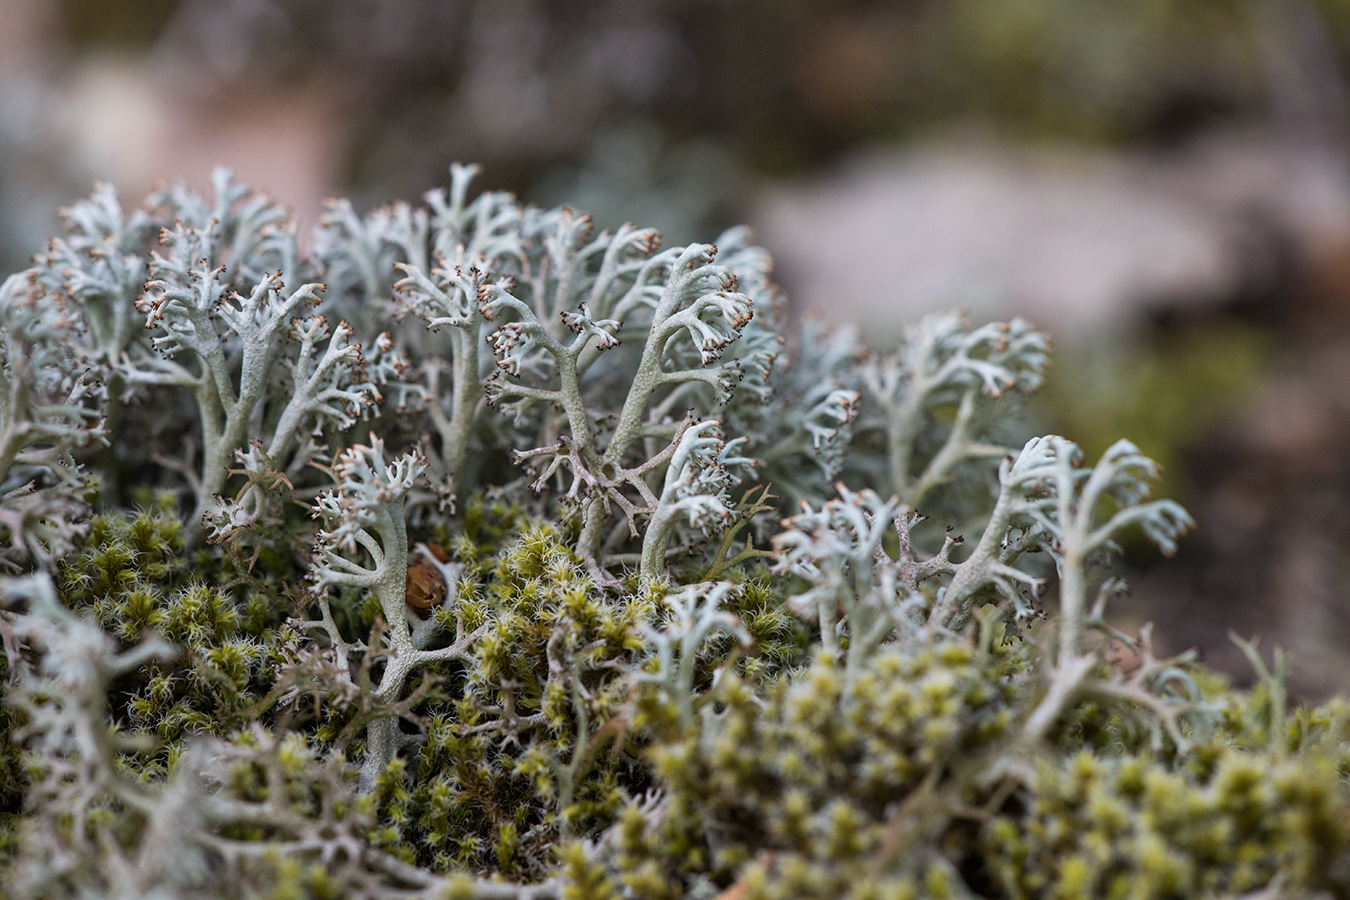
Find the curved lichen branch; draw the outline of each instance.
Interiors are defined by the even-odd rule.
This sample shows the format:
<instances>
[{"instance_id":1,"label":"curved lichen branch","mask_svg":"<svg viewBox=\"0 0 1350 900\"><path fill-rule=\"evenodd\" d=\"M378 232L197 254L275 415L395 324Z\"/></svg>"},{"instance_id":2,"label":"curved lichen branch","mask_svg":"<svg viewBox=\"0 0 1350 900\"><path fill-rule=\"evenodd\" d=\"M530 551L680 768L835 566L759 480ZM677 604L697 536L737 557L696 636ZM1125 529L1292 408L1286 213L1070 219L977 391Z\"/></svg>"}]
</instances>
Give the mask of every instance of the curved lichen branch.
<instances>
[{"instance_id":1,"label":"curved lichen branch","mask_svg":"<svg viewBox=\"0 0 1350 900\"><path fill-rule=\"evenodd\" d=\"M753 472L754 461L736 453L745 438L724 442L719 422L710 420L689 425L680 435L668 465L662 491L653 508L644 533L639 575L645 581L665 576L665 555L674 529L679 521L687 521L691 528L707 533L716 526L725 523L731 514L730 488L741 480L741 472Z\"/></svg>"},{"instance_id":2,"label":"curved lichen branch","mask_svg":"<svg viewBox=\"0 0 1350 900\"><path fill-rule=\"evenodd\" d=\"M559 232L549 245L560 269L552 292L541 282L522 277L520 297L506 281L483 286L481 314L501 323L488 338L500 370L487 387L489 401L556 405L564 414L567 431L555 443L518 452L517 459L535 462L537 490L563 470L571 476L564 495L582 503L582 528L577 547L594 572L599 572L604 522L611 507L618 504L633 525L635 513L652 513L659 503L645 480L657 457L633 465L632 456L639 443L661 437L659 457L671 455L680 429L649 420L665 418L669 403L686 384L707 385L720 395L735 385L720 368L710 368L752 317L749 297L734 292L735 278L727 268L712 264L716 249L707 244L643 258L654 247L653 235L626 228L587 244ZM582 376L597 354L617 347L626 330L616 315L649 315L636 372L612 427L602 431L586 401ZM556 309L558 320L571 334L557 332L539 311L555 307L568 279L579 277L583 261L600 252L600 266L586 297L573 308ZM677 346L694 349L697 361L692 369L674 364ZM667 269L666 285L656 294L649 279ZM668 523L662 521L651 543L668 540ZM668 401L664 406L652 406L658 394ZM569 245L577 248L573 257L563 252ZM557 226L566 232L569 220L562 219ZM541 303L545 292L555 302Z\"/></svg>"},{"instance_id":3,"label":"curved lichen branch","mask_svg":"<svg viewBox=\"0 0 1350 900\"><path fill-rule=\"evenodd\" d=\"M1011 391L1028 393L1040 386L1049 359L1050 341L1020 319L969 329L957 313L929 315L905 330L900 350L886 357L873 357L862 369L862 382L883 410L892 489L913 508L920 507L932 489L950 478L963 459L1002 456L1007 450L980 440L978 414L983 403ZM935 411L952 406L956 413L940 448L925 458L917 458L920 436L930 430Z\"/></svg>"},{"instance_id":4,"label":"curved lichen branch","mask_svg":"<svg viewBox=\"0 0 1350 900\"><path fill-rule=\"evenodd\" d=\"M910 548L909 531L921 518L908 512L898 497L884 500L872 490L853 491L838 483L838 498L825 502L818 510L803 502L801 513L784 521L782 532L771 541L777 558L775 572L804 579L808 589L787 599L788 608L803 618L817 622L823 648L836 652L845 633L848 641L846 668L851 677L861 673L875 651L890 638L913 639L921 632L924 600L917 588L920 582L952 571L948 558L956 540L949 539L936 557L920 562ZM884 545L893 529L898 539L898 556L891 557Z\"/></svg>"},{"instance_id":5,"label":"curved lichen branch","mask_svg":"<svg viewBox=\"0 0 1350 900\"><path fill-rule=\"evenodd\" d=\"M324 522L315 547L310 576L318 593L322 619L310 625L326 632L341 655L356 652L360 649L342 638L324 594L329 587L347 585L372 591L379 605L385 633L366 648L366 653L383 653L385 667L371 697L374 703L388 709L400 700L408 680L416 670L433 663L464 658L484 627L468 634L458 635L450 645L429 648L407 605L408 542L403 500L426 469L425 459L410 453L388 460L382 440L377 437L368 445L357 445L342 453L333 468L336 487L317 498L315 516ZM411 741L399 731L397 716L377 716L367 725L366 752L359 781L363 790L369 789L400 748ZM338 663L348 672L345 658Z\"/></svg>"},{"instance_id":6,"label":"curved lichen branch","mask_svg":"<svg viewBox=\"0 0 1350 900\"><path fill-rule=\"evenodd\" d=\"M691 727L706 697L699 697L695 682L700 649L709 638L717 634L725 634L747 649L754 642L737 617L723 608L727 599L739 589L736 585L726 582L693 584L665 597L664 603L670 614L660 629L644 625L643 635L653 649L653 664L636 675L638 684L653 685L676 710L678 724L683 730Z\"/></svg>"},{"instance_id":7,"label":"curved lichen branch","mask_svg":"<svg viewBox=\"0 0 1350 900\"><path fill-rule=\"evenodd\" d=\"M989 522L976 548L960 567L934 609L933 617L955 631L964 627L973 604L984 588L992 587L998 597L1012 604L1019 615L1028 611L1018 586L1038 589L1038 580L1011 565L1028 550L1044 548L1050 552L1058 568L1062 634L1060 654L1064 659L1077 655L1087 604L1087 581L1094 558L1116 549L1115 538L1128 527L1136 526L1168 556L1175 551L1177 538L1195 524L1180 504L1167 500L1145 502L1159 469L1130 442L1121 440L1108 449L1095 468L1082 468L1082 453L1076 445L1060 436L1032 438L1017 456L1006 458L1000 467L1000 493Z\"/></svg>"},{"instance_id":8,"label":"curved lichen branch","mask_svg":"<svg viewBox=\"0 0 1350 900\"><path fill-rule=\"evenodd\" d=\"M33 271L10 276L0 284L0 534L10 546L0 552L0 567L16 566L34 561L48 566L72 550L75 537L84 531L88 509L82 496L86 479L75 459L75 451L106 440L104 422L106 391L89 364L80 356L76 342L81 325L76 311L67 307L60 295L48 292Z\"/></svg>"},{"instance_id":9,"label":"curved lichen branch","mask_svg":"<svg viewBox=\"0 0 1350 900\"><path fill-rule=\"evenodd\" d=\"M1104 607L1109 598L1121 592L1117 582L1107 579L1089 607L1089 585L1105 557L1117 550L1116 538L1135 526L1166 555L1175 551L1177 539L1195 523L1182 507L1171 500L1147 500L1158 467L1127 440L1111 446L1094 467L1084 467L1080 448L1060 436L1031 439L1016 458L1006 459L1000 469L1001 492L988 528L970 557L961 564L933 610L933 618L956 631L964 625L978 597L1011 604L1016 615L1024 609L1021 588L1037 589L1037 581L1012 565L1021 554L1037 547L1047 551L1056 564L1060 613L1054 623L1055 641L1047 647L1042 672L1044 693L1022 727L1023 746L1034 747L1076 698L1091 694L1143 712L1157 743L1165 733L1179 749L1188 745L1178 725L1182 718L1204 712L1199 691L1181 661L1155 659L1146 629L1136 641L1105 625ZM1111 666L1106 678L1096 674L1111 643L1123 643L1139 656L1139 665L1128 675ZM1089 646L1085 639L1091 630L1103 634L1106 646Z\"/></svg>"}]
</instances>

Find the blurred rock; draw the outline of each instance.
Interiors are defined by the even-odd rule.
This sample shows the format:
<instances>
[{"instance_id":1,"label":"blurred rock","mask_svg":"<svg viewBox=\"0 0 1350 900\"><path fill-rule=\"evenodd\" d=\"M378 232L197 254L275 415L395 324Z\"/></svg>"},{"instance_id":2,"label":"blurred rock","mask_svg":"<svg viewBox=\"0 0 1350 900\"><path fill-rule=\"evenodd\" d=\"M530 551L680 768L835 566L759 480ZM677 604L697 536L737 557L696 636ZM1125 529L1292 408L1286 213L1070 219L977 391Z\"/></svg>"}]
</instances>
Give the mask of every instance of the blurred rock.
<instances>
[{"instance_id":1,"label":"blurred rock","mask_svg":"<svg viewBox=\"0 0 1350 900\"><path fill-rule=\"evenodd\" d=\"M1267 133L1216 133L1172 151L1143 154L1075 149L1035 150L974 140L950 140L913 150L857 157L828 176L765 191L752 217L762 242L776 253L780 277L799 308L825 310L869 323L869 330L882 335L923 312L961 304L978 316L1024 315L1063 338L1115 332L1149 313L1211 308L1263 289L1291 263L1300 265L1332 248L1350 248L1350 174L1341 155Z\"/></svg>"}]
</instances>

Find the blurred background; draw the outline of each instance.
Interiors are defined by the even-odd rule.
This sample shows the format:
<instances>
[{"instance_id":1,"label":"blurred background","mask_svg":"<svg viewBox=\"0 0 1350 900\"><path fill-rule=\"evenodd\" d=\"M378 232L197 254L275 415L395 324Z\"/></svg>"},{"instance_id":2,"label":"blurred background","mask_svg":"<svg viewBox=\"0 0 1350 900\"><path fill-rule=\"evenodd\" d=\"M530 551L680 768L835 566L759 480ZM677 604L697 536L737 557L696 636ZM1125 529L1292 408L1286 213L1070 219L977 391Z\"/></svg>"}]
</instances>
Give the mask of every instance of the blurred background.
<instances>
[{"instance_id":1,"label":"blurred background","mask_svg":"<svg viewBox=\"0 0 1350 900\"><path fill-rule=\"evenodd\" d=\"M313 221L327 195L350 195L361 209L443 184L451 160L483 163L482 187L510 189L528 201L575 204L610 226L629 220L661 227L669 243L709 238L729 223L749 222L775 257L794 311L859 322L878 344L922 311L960 305L977 317L1024 315L1059 340L1053 379L1029 412L1032 429L1063 432L1095 455L1123 434L1168 466L1164 491L1188 504L1201 524L1176 561L1158 566L1139 556L1132 620L1155 619L1162 650L1193 647L1243 681L1250 675L1227 630L1292 651L1297 691L1313 698L1350 683L1350 0L392 0L0 0L0 263L17 270L57 226L53 211L109 179L129 203L168 179L204 185L212 165L224 162Z\"/></svg>"}]
</instances>

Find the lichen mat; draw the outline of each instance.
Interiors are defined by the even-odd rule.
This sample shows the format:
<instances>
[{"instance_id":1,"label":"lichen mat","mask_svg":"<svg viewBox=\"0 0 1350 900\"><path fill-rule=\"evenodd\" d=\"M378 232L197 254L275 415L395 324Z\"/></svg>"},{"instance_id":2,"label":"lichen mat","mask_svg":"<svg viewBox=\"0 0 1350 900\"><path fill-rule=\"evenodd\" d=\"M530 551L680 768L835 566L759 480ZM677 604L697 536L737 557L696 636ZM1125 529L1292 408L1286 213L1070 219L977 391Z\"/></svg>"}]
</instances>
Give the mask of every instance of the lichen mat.
<instances>
[{"instance_id":1,"label":"lichen mat","mask_svg":"<svg viewBox=\"0 0 1350 900\"><path fill-rule=\"evenodd\" d=\"M307 240L287 212L219 170L207 196L173 186L126 212L109 186L65 211L65 232L0 290L0 522L4 543L0 855L10 897L783 897L1314 897L1350 891L1350 801L1343 778L1349 706L1290 707L1280 656L1269 670L1249 643L1261 684L1238 692L1189 658L1159 659L1148 634L1115 630L1106 613L1124 585L1106 568L1119 539L1142 537L1169 554L1192 521L1178 504L1148 498L1157 467L1125 440L1093 462L1057 435L1005 444L1020 400L1042 382L1050 341L1022 321L973 327L954 314L914 322L891 352L866 351L844 323L803 322L790 339L767 255L739 228L710 243L663 249L653 229L596 230L586 215L469 191L473 169L454 166L449 189L360 215L337 200Z\"/></svg>"}]
</instances>

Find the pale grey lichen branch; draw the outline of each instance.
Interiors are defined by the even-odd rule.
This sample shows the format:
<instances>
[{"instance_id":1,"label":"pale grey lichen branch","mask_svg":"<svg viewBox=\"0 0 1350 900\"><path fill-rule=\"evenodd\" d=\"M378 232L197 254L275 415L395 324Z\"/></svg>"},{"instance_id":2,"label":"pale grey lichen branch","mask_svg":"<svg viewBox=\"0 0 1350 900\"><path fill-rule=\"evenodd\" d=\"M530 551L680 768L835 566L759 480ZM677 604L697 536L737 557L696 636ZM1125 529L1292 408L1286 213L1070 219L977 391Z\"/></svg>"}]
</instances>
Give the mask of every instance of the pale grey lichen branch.
<instances>
[{"instance_id":1,"label":"pale grey lichen branch","mask_svg":"<svg viewBox=\"0 0 1350 900\"><path fill-rule=\"evenodd\" d=\"M146 279L147 263L143 250L147 235L153 228L149 214L143 210L124 211L112 185L99 183L90 197L60 211L67 233L52 239L47 249L35 258L35 271L49 290L65 292L80 305L85 332L80 343L82 351L94 363L110 369L138 336L141 319L135 306Z\"/></svg>"},{"instance_id":2,"label":"pale grey lichen branch","mask_svg":"<svg viewBox=\"0 0 1350 900\"><path fill-rule=\"evenodd\" d=\"M374 437L370 445L357 445L342 453L333 470L336 487L318 497L315 515L322 521L310 574L320 598L322 621L310 624L323 628L339 653L353 653L359 646L343 640L324 593L331 586L347 585L369 590L375 595L384 624L381 647L368 647L366 651L383 653L386 663L372 698L377 703L388 707L399 700L409 677L418 669L437 662L465 658L482 629L459 636L449 645L428 650L406 603L408 543L403 501L426 467L424 459L409 453L388 461L382 440ZM360 778L361 789L369 789L400 748L411 740L400 732L396 716L377 717L367 726L366 751Z\"/></svg>"},{"instance_id":3,"label":"pale grey lichen branch","mask_svg":"<svg viewBox=\"0 0 1350 900\"><path fill-rule=\"evenodd\" d=\"M727 267L714 265L715 247L696 244L677 253L659 254L659 264L640 255L650 247L650 237L635 231L620 231L610 241L588 303L558 313L561 323L577 332L571 340L560 339L536 314L535 308L498 286L488 288L484 314L494 318L509 309L517 320L503 324L492 336L492 345L504 377L519 378L537 348L546 354L552 365L535 367L536 372L556 373L557 388L541 389L499 376L489 393L493 398L516 397L557 403L565 413L569 435L540 467L547 477L564 465L573 471L568 497L584 497L579 551L593 569L598 570L606 508L614 501L627 511L632 527L632 507L650 514L653 498L644 478L650 469L632 465L631 453L639 441L674 439L677 426L661 424L667 410L652 404L658 392L668 393L684 383L699 382L716 388L725 378L708 368L739 335L752 316L750 298L734 292L735 278ZM614 315L640 312L650 303L650 318L634 376L604 447L599 447L595 418L586 405L581 383L583 353L592 345L598 351L614 347L623 331ZM698 352L696 368L667 368L673 349L684 340ZM657 298L647 279L669 265L665 286ZM634 280L615 286L605 279L618 279L626 264ZM643 506L635 507L623 494L636 490ZM582 257L593 252L588 244L577 252ZM623 254L609 252L620 241ZM524 459L540 458L535 450Z\"/></svg>"},{"instance_id":4,"label":"pale grey lichen branch","mask_svg":"<svg viewBox=\"0 0 1350 900\"><path fill-rule=\"evenodd\" d=\"M271 438L265 445L256 437L249 448L234 451L242 474L249 476L249 482L235 498L220 498L206 519L213 540L222 540L255 522L265 509L275 506L279 496L274 479L281 475L289 484L313 458L312 452L297 452L306 430L312 439L350 429L384 399L379 388L400 377L406 367L391 348L383 348L381 364L373 372L359 345L352 340L352 328L344 321L330 334L327 321L319 315L290 321L290 336L300 344L295 357L287 366L292 391L273 426Z\"/></svg>"},{"instance_id":5,"label":"pale grey lichen branch","mask_svg":"<svg viewBox=\"0 0 1350 900\"><path fill-rule=\"evenodd\" d=\"M888 446L891 489L913 508L918 508L934 488L951 477L956 466L966 459L1003 456L1007 449L980 441L976 420L982 398L996 398L1011 390L1029 392L1039 386L1049 359L1050 341L1021 319L969 329L958 314L933 314L906 328L900 350L886 357L871 359L862 369L862 381L880 407ZM916 440L929 429L935 408L955 406L955 417L940 448L927 459L916 458Z\"/></svg>"},{"instance_id":6,"label":"pale grey lichen branch","mask_svg":"<svg viewBox=\"0 0 1350 900\"><path fill-rule=\"evenodd\" d=\"M103 437L99 401L103 398L93 373L82 364L72 348L80 324L59 298L46 292L28 272L11 275L0 284L0 482L4 482L14 465L45 468L64 482L80 481L70 452Z\"/></svg>"},{"instance_id":7,"label":"pale grey lichen branch","mask_svg":"<svg viewBox=\"0 0 1350 900\"><path fill-rule=\"evenodd\" d=\"M644 581L664 577L666 551L676 524L685 520L691 528L707 533L715 526L725 522L731 514L730 488L741 480L738 471L753 471L754 460L737 454L737 449L746 442L742 437L730 442L723 440L719 421L709 420L688 425L680 435L668 465L662 490L650 515L643 538L639 575Z\"/></svg>"},{"instance_id":8,"label":"pale grey lichen branch","mask_svg":"<svg viewBox=\"0 0 1350 900\"><path fill-rule=\"evenodd\" d=\"M431 331L447 330L449 334L449 359L437 358L428 361L428 382L432 389L432 400L428 408L432 422L440 438L438 474L446 483L447 493L462 498L464 469L471 438L484 397L479 360L479 351L485 319L479 310L481 292L487 278L480 269L440 266L432 269L429 275L413 265L400 265L406 276L394 285L404 302L423 318ZM447 368L450 379L449 409L445 410L439 377Z\"/></svg>"},{"instance_id":9,"label":"pale grey lichen branch","mask_svg":"<svg viewBox=\"0 0 1350 900\"><path fill-rule=\"evenodd\" d=\"M330 290L321 311L356 322L362 338L372 337L395 312L395 300L393 296L394 265L406 264L422 268L426 267L430 227L428 211L400 203L375 209L363 219L347 199L331 199L314 233L314 254L321 264Z\"/></svg>"},{"instance_id":10,"label":"pale grey lichen branch","mask_svg":"<svg viewBox=\"0 0 1350 900\"><path fill-rule=\"evenodd\" d=\"M149 344L159 355L131 351L122 356L121 374L130 385L177 385L191 390L197 401L203 453L198 476L192 480L195 506L189 534L195 540L209 516L217 538L255 517L258 497L222 498L232 463L250 439L260 441L271 467L291 475L306 464L317 447L300 443L306 428L316 437L349 427L383 399L381 388L396 392L402 405L417 393L401 382L407 368L387 334L375 338L372 356L377 365L372 373L348 323L342 321L331 333L323 316L300 317L303 308L320 305L323 285L314 281L288 290L283 270L265 271L239 291L240 278L270 258L288 262L298 272L292 231L279 227L280 212L262 199L228 183L220 185L213 214L227 215L226 219L209 218L204 224L177 223L160 236L164 252L152 255L151 279L137 303L154 335ZM185 193L174 197L189 221L201 220L203 202ZM244 490L256 494L256 481Z\"/></svg>"},{"instance_id":11,"label":"pale grey lichen branch","mask_svg":"<svg viewBox=\"0 0 1350 900\"><path fill-rule=\"evenodd\" d=\"M1116 549L1115 538L1128 527L1136 526L1167 556L1175 552L1177 539L1195 524L1183 507L1171 500L1145 501L1160 470L1129 441L1119 440L1106 451L1095 467L1083 470L1080 448L1063 438L1056 436L1030 441L1022 453L1026 460L1017 475L1028 503L1027 513L1050 538L1046 545L1056 562L1060 581L1059 657L1065 660L1080 653L1088 601L1087 581L1094 558Z\"/></svg>"},{"instance_id":12,"label":"pale grey lichen branch","mask_svg":"<svg viewBox=\"0 0 1350 900\"><path fill-rule=\"evenodd\" d=\"M76 450L104 440L105 390L76 348L80 323L58 294L48 293L33 271L11 275L0 284L0 524L11 546L0 554L0 565L13 566L34 560L47 565L69 552L88 510L80 496L85 480L73 455Z\"/></svg>"},{"instance_id":13,"label":"pale grey lichen branch","mask_svg":"<svg viewBox=\"0 0 1350 900\"><path fill-rule=\"evenodd\" d=\"M828 327L818 317L805 317L790 356L776 367L772 397L746 411L736 422L741 433L755 435L754 455L762 462L762 475L794 507L803 499L818 501L845 469L864 395L857 371L864 352L855 327Z\"/></svg>"},{"instance_id":14,"label":"pale grey lichen branch","mask_svg":"<svg viewBox=\"0 0 1350 900\"><path fill-rule=\"evenodd\" d=\"M434 256L450 264L463 267L476 266L483 269L495 268L509 260L520 260L525 253L522 221L526 213L510 194L503 192L484 192L471 200L467 199L469 186L480 171L480 166L455 163L450 166L451 185L448 195L443 189L434 189L423 196L431 212L432 246ZM416 268L427 269L426 260L410 256L407 262Z\"/></svg>"},{"instance_id":15,"label":"pale grey lichen branch","mask_svg":"<svg viewBox=\"0 0 1350 900\"><path fill-rule=\"evenodd\" d=\"M957 631L965 622L982 586L995 588L994 597L1015 600L1019 587L1036 587L1035 580L1010 564L1023 552L1039 545L1056 561L1060 613L1055 624L1056 640L1045 656L1045 695L1026 720L1022 734L1028 747L1041 738L1073 699L1085 692L1128 701L1148 710L1181 747L1185 743L1176 724L1179 717L1197 710L1198 692L1174 662L1154 659L1146 632L1135 642L1104 626L1104 603L1119 590L1108 580L1089 608L1090 579L1103 558L1116 549L1115 540L1123 530L1136 526L1168 556L1175 551L1177 539L1195 523L1174 500L1146 500L1159 468L1129 441L1119 441L1107 450L1094 468L1084 468L1081 449L1063 437L1053 436L1031 439L1016 459L1006 460L1000 470L1001 492L991 521L974 553L958 567L952 581L934 609L933 617ZM1141 666L1129 677L1116 673L1104 680L1091 675L1100 662L1100 650L1086 648L1084 638L1089 629L1101 631L1109 641L1124 640L1143 657ZM1184 685L1180 702L1160 696L1177 683Z\"/></svg>"},{"instance_id":16,"label":"pale grey lichen branch","mask_svg":"<svg viewBox=\"0 0 1350 900\"><path fill-rule=\"evenodd\" d=\"M181 278L181 265L167 265L156 255L153 270L155 276L136 305L147 315L146 327L162 331L151 343L166 358L161 362L124 357L123 374L129 383L178 384L192 390L198 402L203 456L190 529L195 536L202 534L203 520L223 492L233 454L245 444L256 408L262 401L291 320L304 305L318 303L322 284L310 283L287 293L280 272L266 274L244 295L230 291L221 280L224 268L187 268L187 278ZM201 252L207 235L180 228L174 241ZM224 334L217 330L216 320L227 326Z\"/></svg>"},{"instance_id":17,"label":"pale grey lichen branch","mask_svg":"<svg viewBox=\"0 0 1350 900\"><path fill-rule=\"evenodd\" d=\"M298 224L286 209L264 193L253 190L236 180L231 169L217 166L212 172L210 197L179 183L173 184L151 196L149 203L170 233L183 231L209 235L207 256L197 256L173 251L165 262L182 266L180 273L186 276L186 266L197 264L203 259L225 268L228 281L242 285L256 283L267 271L299 272Z\"/></svg>"},{"instance_id":18,"label":"pale grey lichen branch","mask_svg":"<svg viewBox=\"0 0 1350 900\"><path fill-rule=\"evenodd\" d=\"M920 582L952 571L948 558L956 540L949 538L938 555L927 561L917 560L909 545L909 530L918 520L897 497L884 500L872 490L853 492L841 484L836 486L839 496L816 509L804 502L802 513L783 521L783 530L771 541L776 555L775 573L803 578L809 587L788 599L789 608L805 619L814 620L820 629L822 646L829 652L839 652L841 634L847 633L846 671L853 677L861 673L878 647L891 638L912 638L920 632L925 601L918 591ZM885 551L885 541L893 528L899 539L899 554L894 558Z\"/></svg>"},{"instance_id":19,"label":"pale grey lichen branch","mask_svg":"<svg viewBox=\"0 0 1350 900\"><path fill-rule=\"evenodd\" d=\"M346 201L334 201L321 222L316 253L336 286L329 303L344 316L363 323L362 334L372 334L382 320L371 312L391 305L398 318L411 311L426 321L428 331L421 335L401 331L395 343L399 350L418 358L424 385L410 398L425 406L440 445L425 441L434 495L443 502L462 499L467 489L464 470L468 447L481 418L485 373L478 359L486 322L478 311L480 283L488 280L487 271L517 271L523 266L522 209L508 194L489 192L468 201L468 187L478 167L452 165L450 190L426 193L427 208L415 208L403 203L377 209L362 220Z\"/></svg>"},{"instance_id":20,"label":"pale grey lichen branch","mask_svg":"<svg viewBox=\"0 0 1350 900\"><path fill-rule=\"evenodd\" d=\"M664 603L670 614L660 629L644 625L643 636L652 648L653 665L639 672L636 677L637 683L654 685L675 708L679 727L687 729L694 725L696 716L707 698L700 697L695 682L700 649L709 638L719 633L729 636L743 648L749 648L754 643L738 617L722 608L725 602L739 587L729 582L693 584L665 597Z\"/></svg>"}]
</instances>

